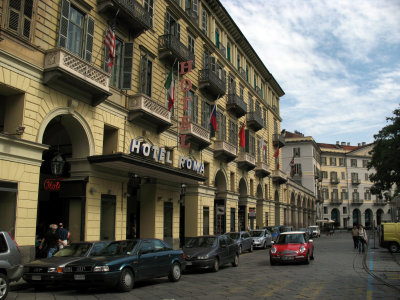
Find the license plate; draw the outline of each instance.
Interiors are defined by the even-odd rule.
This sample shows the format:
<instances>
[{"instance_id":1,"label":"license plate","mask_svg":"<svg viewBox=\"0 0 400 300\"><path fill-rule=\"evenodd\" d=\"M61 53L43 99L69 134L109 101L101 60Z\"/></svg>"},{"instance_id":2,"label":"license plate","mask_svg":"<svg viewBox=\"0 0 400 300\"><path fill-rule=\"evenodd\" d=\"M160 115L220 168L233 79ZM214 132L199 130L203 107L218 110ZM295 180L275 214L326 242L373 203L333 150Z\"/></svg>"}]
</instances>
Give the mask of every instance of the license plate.
<instances>
[{"instance_id":1,"label":"license plate","mask_svg":"<svg viewBox=\"0 0 400 300\"><path fill-rule=\"evenodd\" d=\"M192 265L192 262L186 262L187 267L188 266Z\"/></svg>"},{"instance_id":2,"label":"license plate","mask_svg":"<svg viewBox=\"0 0 400 300\"><path fill-rule=\"evenodd\" d=\"M294 260L294 257L292 256L282 256L281 259L284 260Z\"/></svg>"},{"instance_id":3,"label":"license plate","mask_svg":"<svg viewBox=\"0 0 400 300\"><path fill-rule=\"evenodd\" d=\"M85 275L77 274L75 276L74 274L74 279L77 280L85 280Z\"/></svg>"},{"instance_id":4,"label":"license plate","mask_svg":"<svg viewBox=\"0 0 400 300\"><path fill-rule=\"evenodd\" d=\"M32 280L41 280L41 276L39 275L33 275L32 278Z\"/></svg>"}]
</instances>

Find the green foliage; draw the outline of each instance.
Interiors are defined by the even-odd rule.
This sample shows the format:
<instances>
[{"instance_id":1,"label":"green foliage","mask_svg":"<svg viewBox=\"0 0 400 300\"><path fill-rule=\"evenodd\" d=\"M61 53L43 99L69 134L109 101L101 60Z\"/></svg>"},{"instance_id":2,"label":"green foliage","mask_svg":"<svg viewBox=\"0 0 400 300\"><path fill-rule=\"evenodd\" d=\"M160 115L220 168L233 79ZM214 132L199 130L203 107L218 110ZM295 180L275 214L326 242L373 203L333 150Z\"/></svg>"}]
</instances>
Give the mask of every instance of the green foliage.
<instances>
[{"instance_id":1,"label":"green foliage","mask_svg":"<svg viewBox=\"0 0 400 300\"><path fill-rule=\"evenodd\" d=\"M368 166L368 169L374 168L376 172L375 174L371 174L369 178L374 183L371 189L371 194L379 195L382 199L382 194L389 202L394 196L399 195L400 189L400 108L393 110L394 117L387 117L386 119L389 124L381 129L378 134L374 135L374 147L370 153L372 156L371 161ZM396 187L392 195L390 191L395 183Z\"/></svg>"}]
</instances>

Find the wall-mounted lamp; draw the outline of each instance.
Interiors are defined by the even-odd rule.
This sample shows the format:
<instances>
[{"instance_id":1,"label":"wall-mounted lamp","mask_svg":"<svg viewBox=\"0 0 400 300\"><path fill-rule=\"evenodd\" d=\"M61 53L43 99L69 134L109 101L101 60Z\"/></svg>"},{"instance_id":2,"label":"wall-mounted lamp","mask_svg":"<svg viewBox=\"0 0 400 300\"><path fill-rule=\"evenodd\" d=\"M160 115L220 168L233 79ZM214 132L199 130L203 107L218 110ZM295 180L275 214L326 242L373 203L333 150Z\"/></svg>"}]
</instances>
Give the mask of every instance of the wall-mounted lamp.
<instances>
[{"instance_id":1,"label":"wall-mounted lamp","mask_svg":"<svg viewBox=\"0 0 400 300\"><path fill-rule=\"evenodd\" d=\"M185 195L186 193L186 185L187 184L183 183L181 185L181 195Z\"/></svg>"},{"instance_id":2,"label":"wall-mounted lamp","mask_svg":"<svg viewBox=\"0 0 400 300\"><path fill-rule=\"evenodd\" d=\"M90 194L93 195L96 191L96 189L92 187L89 189Z\"/></svg>"},{"instance_id":3,"label":"wall-mounted lamp","mask_svg":"<svg viewBox=\"0 0 400 300\"><path fill-rule=\"evenodd\" d=\"M157 201L162 201L162 196L158 196L157 199Z\"/></svg>"},{"instance_id":4,"label":"wall-mounted lamp","mask_svg":"<svg viewBox=\"0 0 400 300\"><path fill-rule=\"evenodd\" d=\"M125 192L124 195L125 198L128 198L132 195L129 193Z\"/></svg>"}]
</instances>

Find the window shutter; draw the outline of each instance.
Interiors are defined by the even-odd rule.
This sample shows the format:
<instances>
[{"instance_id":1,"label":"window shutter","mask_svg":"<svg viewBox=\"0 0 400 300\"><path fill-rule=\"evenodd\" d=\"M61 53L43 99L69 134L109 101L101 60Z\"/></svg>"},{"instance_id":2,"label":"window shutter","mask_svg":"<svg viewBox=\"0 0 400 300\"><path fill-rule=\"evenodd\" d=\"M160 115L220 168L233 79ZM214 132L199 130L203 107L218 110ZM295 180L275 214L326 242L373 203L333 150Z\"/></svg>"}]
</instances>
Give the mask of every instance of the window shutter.
<instances>
[{"instance_id":1,"label":"window shutter","mask_svg":"<svg viewBox=\"0 0 400 300\"><path fill-rule=\"evenodd\" d=\"M61 47L66 48L68 35L69 20L70 2L69 0L62 0L61 14L60 19L59 38L58 45Z\"/></svg>"},{"instance_id":2,"label":"window shutter","mask_svg":"<svg viewBox=\"0 0 400 300\"><path fill-rule=\"evenodd\" d=\"M245 130L245 150L248 154L250 150L250 134L249 130Z\"/></svg>"},{"instance_id":3,"label":"window shutter","mask_svg":"<svg viewBox=\"0 0 400 300\"><path fill-rule=\"evenodd\" d=\"M167 11L166 15L165 24L165 34L170 34L170 15Z\"/></svg>"},{"instance_id":4,"label":"window shutter","mask_svg":"<svg viewBox=\"0 0 400 300\"><path fill-rule=\"evenodd\" d=\"M30 37L31 23L33 8L33 0L25 0L24 10L23 19L23 28L22 35L27 38L29 38Z\"/></svg>"},{"instance_id":5,"label":"window shutter","mask_svg":"<svg viewBox=\"0 0 400 300\"><path fill-rule=\"evenodd\" d=\"M197 124L198 124L198 95L195 94L193 97L192 102L193 100L193 122Z\"/></svg>"},{"instance_id":6,"label":"window shutter","mask_svg":"<svg viewBox=\"0 0 400 300\"><path fill-rule=\"evenodd\" d=\"M133 54L134 44L132 43L126 43L124 44L123 55L123 61L122 74L121 89L126 90L130 90L131 88L132 82L132 78L133 58Z\"/></svg>"},{"instance_id":7,"label":"window shutter","mask_svg":"<svg viewBox=\"0 0 400 300\"><path fill-rule=\"evenodd\" d=\"M18 32L19 30L19 23L21 8L21 4L22 4L20 0L10 0L9 7L8 26L9 28Z\"/></svg>"},{"instance_id":8,"label":"window shutter","mask_svg":"<svg viewBox=\"0 0 400 300\"><path fill-rule=\"evenodd\" d=\"M221 126L222 134L222 140L226 141L226 116L224 115L222 115L222 124L219 125L220 128Z\"/></svg>"},{"instance_id":9,"label":"window shutter","mask_svg":"<svg viewBox=\"0 0 400 300\"><path fill-rule=\"evenodd\" d=\"M193 10L196 14L197 16L198 14L198 0L193 0Z\"/></svg>"},{"instance_id":10,"label":"window shutter","mask_svg":"<svg viewBox=\"0 0 400 300\"><path fill-rule=\"evenodd\" d=\"M84 59L89 62L93 61L92 60L93 45L94 33L94 19L87 15L86 18L86 37L85 46Z\"/></svg>"},{"instance_id":11,"label":"window shutter","mask_svg":"<svg viewBox=\"0 0 400 300\"><path fill-rule=\"evenodd\" d=\"M148 67L147 61L147 57L145 56L143 56L140 62L140 92L144 94L146 94L146 83L147 65Z\"/></svg>"}]
</instances>

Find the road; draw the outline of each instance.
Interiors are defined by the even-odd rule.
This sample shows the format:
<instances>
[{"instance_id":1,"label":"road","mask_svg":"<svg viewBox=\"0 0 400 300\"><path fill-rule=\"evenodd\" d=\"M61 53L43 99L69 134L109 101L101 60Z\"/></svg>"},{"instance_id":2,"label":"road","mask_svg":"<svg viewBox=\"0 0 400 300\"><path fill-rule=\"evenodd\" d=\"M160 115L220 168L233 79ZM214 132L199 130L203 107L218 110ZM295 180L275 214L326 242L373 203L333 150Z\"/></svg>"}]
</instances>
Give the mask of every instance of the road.
<instances>
[{"instance_id":1,"label":"road","mask_svg":"<svg viewBox=\"0 0 400 300\"><path fill-rule=\"evenodd\" d=\"M240 256L240 262L238 267L226 266L221 268L219 272L215 273L207 271L185 272L179 282L173 284L165 278L136 283L135 288L128 293L121 293L110 290L88 289L78 290L62 287L50 287L43 291L36 291L28 286L14 287L15 291L10 291L8 299L135 299L283 299L400 299L400 266L386 249L373 249L372 242L368 254L361 255L353 249L353 243L349 233L335 233L335 236L323 236L315 240L315 260L308 265L300 264L271 266L269 262L268 250L256 250L252 253L245 253ZM397 262L400 254L396 254Z\"/></svg>"}]
</instances>

